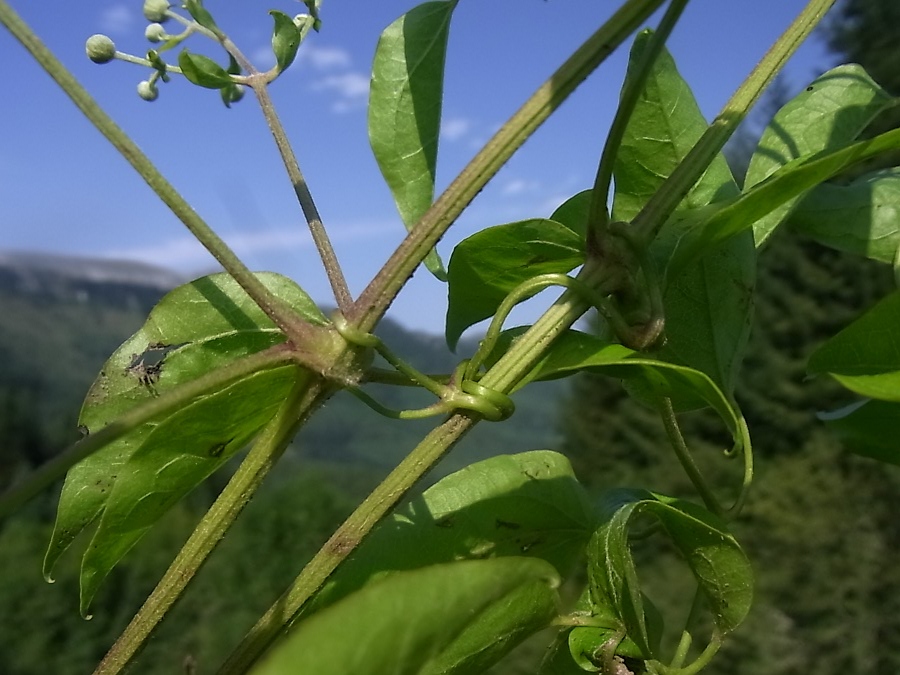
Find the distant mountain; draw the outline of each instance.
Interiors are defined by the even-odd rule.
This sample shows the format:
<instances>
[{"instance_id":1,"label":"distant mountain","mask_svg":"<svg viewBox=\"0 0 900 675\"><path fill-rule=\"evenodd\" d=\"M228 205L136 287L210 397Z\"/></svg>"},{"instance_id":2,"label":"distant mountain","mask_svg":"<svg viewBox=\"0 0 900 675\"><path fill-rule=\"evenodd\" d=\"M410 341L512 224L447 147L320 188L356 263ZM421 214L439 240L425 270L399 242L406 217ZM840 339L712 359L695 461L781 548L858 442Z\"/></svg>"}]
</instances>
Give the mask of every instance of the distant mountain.
<instances>
[{"instance_id":1,"label":"distant mountain","mask_svg":"<svg viewBox=\"0 0 900 675\"><path fill-rule=\"evenodd\" d=\"M28 454L32 462L48 456L72 439L82 398L107 357L143 323L149 311L167 291L188 280L167 270L140 263L39 254L0 252L0 435L5 431L3 414L27 415L50 447ZM331 400L300 435L296 445L302 455L326 461L353 462L379 467L393 466L440 420L398 421L379 416L350 395L343 392ZM533 386L515 396L519 410L510 424L481 424L464 442L464 450L454 453L445 470L488 455L554 445L558 439L555 399L564 385L556 382ZM411 332L391 320L384 320L377 331L395 351L425 372L449 372L459 359L475 350L475 341L461 344L457 356L449 352L442 337ZM434 399L413 388L375 387L375 394L389 406L400 408L423 407Z\"/></svg>"}]
</instances>

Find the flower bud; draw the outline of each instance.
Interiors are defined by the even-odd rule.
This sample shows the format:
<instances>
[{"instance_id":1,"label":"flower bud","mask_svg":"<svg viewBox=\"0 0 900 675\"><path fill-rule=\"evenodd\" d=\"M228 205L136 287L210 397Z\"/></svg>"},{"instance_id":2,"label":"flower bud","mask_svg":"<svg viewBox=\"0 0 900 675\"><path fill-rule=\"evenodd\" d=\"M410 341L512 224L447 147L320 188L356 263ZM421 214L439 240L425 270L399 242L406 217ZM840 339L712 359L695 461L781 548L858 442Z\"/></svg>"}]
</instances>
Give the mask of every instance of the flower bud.
<instances>
[{"instance_id":1,"label":"flower bud","mask_svg":"<svg viewBox=\"0 0 900 675\"><path fill-rule=\"evenodd\" d=\"M166 12L170 6L169 0L144 0L143 9L143 14L148 21L161 23L167 20Z\"/></svg>"},{"instance_id":2,"label":"flower bud","mask_svg":"<svg viewBox=\"0 0 900 675\"><path fill-rule=\"evenodd\" d=\"M150 23L145 30L145 37L148 41L156 43L166 40L168 36L166 34L164 27L159 23Z\"/></svg>"},{"instance_id":3,"label":"flower bud","mask_svg":"<svg viewBox=\"0 0 900 675\"><path fill-rule=\"evenodd\" d=\"M158 90L155 84L149 81L141 81L137 88L138 94L143 100L153 102L158 96Z\"/></svg>"},{"instance_id":4,"label":"flower bud","mask_svg":"<svg viewBox=\"0 0 900 675\"><path fill-rule=\"evenodd\" d=\"M114 59L116 51L114 42L107 36L100 34L95 34L86 40L86 55L94 62L100 64L106 63Z\"/></svg>"}]
</instances>

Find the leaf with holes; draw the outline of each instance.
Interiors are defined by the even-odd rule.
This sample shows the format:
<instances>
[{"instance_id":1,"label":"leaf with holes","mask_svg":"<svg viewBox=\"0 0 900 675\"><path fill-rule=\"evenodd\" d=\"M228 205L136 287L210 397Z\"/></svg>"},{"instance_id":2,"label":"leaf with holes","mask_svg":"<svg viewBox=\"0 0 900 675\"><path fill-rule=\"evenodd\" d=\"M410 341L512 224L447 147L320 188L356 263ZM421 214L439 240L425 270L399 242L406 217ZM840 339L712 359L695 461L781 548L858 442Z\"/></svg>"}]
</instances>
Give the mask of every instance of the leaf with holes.
<instances>
[{"instance_id":1,"label":"leaf with holes","mask_svg":"<svg viewBox=\"0 0 900 675\"><path fill-rule=\"evenodd\" d=\"M86 397L78 422L91 434L116 421L121 415L163 393L246 356L259 352L285 341L285 336L229 274L216 274L195 280L168 293L152 310L145 324L108 359ZM129 457L141 446L161 420L157 419L140 426L83 460L69 470L60 497L55 528L44 562L44 575L49 578L54 564L79 533L100 515L115 483ZM263 273L256 275L270 291L311 323L324 326L327 321L307 294L291 280L277 274Z\"/></svg>"},{"instance_id":2,"label":"leaf with holes","mask_svg":"<svg viewBox=\"0 0 900 675\"><path fill-rule=\"evenodd\" d=\"M81 613L87 615L91 601L107 574L167 511L247 444L275 414L302 372L295 366L284 367L256 373L217 392L200 398L159 423L149 434L144 442L124 463L110 491L97 528L83 558L81 572Z\"/></svg>"},{"instance_id":3,"label":"leaf with holes","mask_svg":"<svg viewBox=\"0 0 900 675\"><path fill-rule=\"evenodd\" d=\"M370 142L378 165L392 193L403 223L409 230L430 207L434 199L434 188L443 92L444 68L450 21L458 0L442 0L421 4L399 18L384 31L379 39L374 60L368 105L368 126ZM431 251L424 261L428 269L440 279L445 279L446 273L436 251Z\"/></svg>"}]
</instances>

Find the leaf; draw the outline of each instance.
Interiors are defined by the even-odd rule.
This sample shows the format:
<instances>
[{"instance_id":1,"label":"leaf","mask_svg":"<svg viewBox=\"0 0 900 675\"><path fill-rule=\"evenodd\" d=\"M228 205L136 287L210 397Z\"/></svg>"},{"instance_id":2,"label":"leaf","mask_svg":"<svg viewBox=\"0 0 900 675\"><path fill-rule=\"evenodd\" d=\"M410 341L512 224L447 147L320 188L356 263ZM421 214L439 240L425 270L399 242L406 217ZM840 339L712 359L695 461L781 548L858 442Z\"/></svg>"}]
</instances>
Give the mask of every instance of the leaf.
<instances>
[{"instance_id":1,"label":"leaf","mask_svg":"<svg viewBox=\"0 0 900 675\"><path fill-rule=\"evenodd\" d=\"M391 191L404 224L409 231L431 205L434 199L434 186L441 114L445 57L451 17L457 0L444 0L421 4L399 18L384 31L379 39L374 60L369 99L368 116L369 139L378 165ZM441 280L445 280L446 274L436 251L431 251L425 260L426 267Z\"/></svg>"},{"instance_id":2,"label":"leaf","mask_svg":"<svg viewBox=\"0 0 900 675\"><path fill-rule=\"evenodd\" d=\"M187 80L194 84L205 88L216 89L231 86L233 82L228 72L211 59L200 54L192 54L183 49L179 54L178 60L179 66Z\"/></svg>"},{"instance_id":3,"label":"leaf","mask_svg":"<svg viewBox=\"0 0 900 675\"><path fill-rule=\"evenodd\" d=\"M896 291L883 299L865 314L829 340L810 356L807 371L812 374L827 373L849 389L863 396L900 403L900 291Z\"/></svg>"},{"instance_id":4,"label":"leaf","mask_svg":"<svg viewBox=\"0 0 900 675\"><path fill-rule=\"evenodd\" d=\"M126 412L162 393L245 356L258 352L285 341L285 336L234 280L231 276L223 273L201 278L172 290L152 310L144 326L115 351L104 365L86 397L78 422L90 434L114 422ZM69 469L60 497L54 533L44 561L44 574L49 579L54 564L79 533L101 514L115 481L131 454L140 447L161 419L140 426ZM260 272L257 276L269 290L311 323L325 325L328 321L302 289L284 276Z\"/></svg>"},{"instance_id":5,"label":"leaf","mask_svg":"<svg viewBox=\"0 0 900 675\"><path fill-rule=\"evenodd\" d=\"M647 357L620 344L607 342L596 336L570 329L558 338L525 378L516 387L520 388L533 381L554 379L585 371L594 372L639 383L652 396L664 396L678 400L683 409L700 408L709 405L718 413L737 442L741 442L741 426L739 417L726 396L706 374L687 367ZM516 328L504 332L486 363L493 363L525 329Z\"/></svg>"},{"instance_id":6,"label":"leaf","mask_svg":"<svg viewBox=\"0 0 900 675\"><path fill-rule=\"evenodd\" d=\"M251 671L255 675L292 675L296 673L352 673L356 675L414 675L425 673L473 671L438 671L429 668L474 620L526 586L540 584L554 590L560 582L556 571L544 561L526 558L499 558L490 560L465 561L433 566L392 575L358 592L303 622L257 667Z\"/></svg>"},{"instance_id":7,"label":"leaf","mask_svg":"<svg viewBox=\"0 0 900 675\"><path fill-rule=\"evenodd\" d=\"M871 79L860 65L850 64L840 66L825 73L812 82L806 89L780 109L764 131L749 164L745 182L745 189L756 185L793 159L825 151L837 150L858 137L876 115L893 104L893 98ZM793 198L753 223L753 233L756 246L761 246L791 212L797 202L797 198Z\"/></svg>"},{"instance_id":8,"label":"leaf","mask_svg":"<svg viewBox=\"0 0 900 675\"><path fill-rule=\"evenodd\" d=\"M556 209L550 217L550 220L564 225L577 234L583 242L586 238L592 190L585 190L576 194L567 200Z\"/></svg>"},{"instance_id":9,"label":"leaf","mask_svg":"<svg viewBox=\"0 0 900 675\"><path fill-rule=\"evenodd\" d=\"M203 27L214 33L217 37L221 35L221 32L210 13L203 5L202 0L184 0L184 7L195 21Z\"/></svg>"},{"instance_id":10,"label":"leaf","mask_svg":"<svg viewBox=\"0 0 900 675\"><path fill-rule=\"evenodd\" d=\"M380 574L463 559L527 555L544 559L565 576L581 556L594 528L594 519L589 496L575 478L568 460L558 453L544 450L495 457L471 465L441 480L407 506L383 521L338 570L304 610L305 615L318 611L361 587Z\"/></svg>"},{"instance_id":11,"label":"leaf","mask_svg":"<svg viewBox=\"0 0 900 675\"><path fill-rule=\"evenodd\" d=\"M508 294L524 282L538 275L548 273L567 273L584 262L584 240L570 228L554 221L542 219L532 219L487 228L465 239L455 247L449 264L448 281L448 305L446 325L446 341L454 350L463 331L475 323L493 315Z\"/></svg>"},{"instance_id":12,"label":"leaf","mask_svg":"<svg viewBox=\"0 0 900 675\"><path fill-rule=\"evenodd\" d=\"M682 227L685 232L679 243L669 267L670 271L684 269L700 254L747 230L756 222L778 207L828 179L865 160L891 150L900 149L900 128L879 135L869 140L857 142L834 151L826 151L792 160L760 183L743 193L740 197L683 215Z\"/></svg>"},{"instance_id":13,"label":"leaf","mask_svg":"<svg viewBox=\"0 0 900 675\"><path fill-rule=\"evenodd\" d=\"M900 168L895 167L866 174L845 185L824 183L814 188L799 200L788 219L790 229L832 248L887 263L892 263L900 246Z\"/></svg>"},{"instance_id":14,"label":"leaf","mask_svg":"<svg viewBox=\"0 0 900 675\"><path fill-rule=\"evenodd\" d=\"M749 336L756 263L752 238L746 234L693 259L689 267L667 276L664 291L666 346L655 356L705 372L730 397ZM664 49L656 59L627 128L614 166L615 188L613 215L616 220L631 221L687 155L706 130L707 124L689 86L680 75L670 54ZM707 170L681 203L679 212L740 194L724 156L718 154ZM664 227L651 247L652 255L664 269L681 235L678 219ZM645 30L638 36L631 53L629 68L633 69L639 63L653 34Z\"/></svg>"},{"instance_id":15,"label":"leaf","mask_svg":"<svg viewBox=\"0 0 900 675\"><path fill-rule=\"evenodd\" d=\"M596 532L589 547L589 581L592 597L599 603L609 602L612 609L625 626L628 635L640 649L644 658L655 658L656 649L645 612L637 574L629 547L628 528L632 516L645 515L656 519L690 568L711 610L716 628L722 634L731 632L743 621L750 609L753 589L752 571L748 559L723 522L704 509L691 503L641 490L617 490L607 494L608 519Z\"/></svg>"},{"instance_id":16,"label":"leaf","mask_svg":"<svg viewBox=\"0 0 900 675\"><path fill-rule=\"evenodd\" d=\"M302 39L302 34L300 30L294 23L293 19L285 13L275 10L270 10L269 14L274 18L274 29L272 39L272 46L279 72L283 72L293 63Z\"/></svg>"},{"instance_id":17,"label":"leaf","mask_svg":"<svg viewBox=\"0 0 900 675\"><path fill-rule=\"evenodd\" d=\"M91 601L108 573L168 510L245 446L275 414L302 372L294 365L256 373L217 392L200 398L158 424L139 448L126 460L111 489L97 529L84 555L81 570L81 613L87 615Z\"/></svg>"},{"instance_id":18,"label":"leaf","mask_svg":"<svg viewBox=\"0 0 900 675\"><path fill-rule=\"evenodd\" d=\"M854 405L847 409L830 413L820 413L819 418L825 421L826 425L839 436L850 451L861 456L900 466L900 404L892 402L868 400Z\"/></svg>"},{"instance_id":19,"label":"leaf","mask_svg":"<svg viewBox=\"0 0 900 675\"><path fill-rule=\"evenodd\" d=\"M543 580L522 585L489 607L477 617L434 659L421 671L422 675L443 675L471 673L483 673L528 637L550 625L558 615L559 597L554 587L548 585Z\"/></svg>"}]
</instances>

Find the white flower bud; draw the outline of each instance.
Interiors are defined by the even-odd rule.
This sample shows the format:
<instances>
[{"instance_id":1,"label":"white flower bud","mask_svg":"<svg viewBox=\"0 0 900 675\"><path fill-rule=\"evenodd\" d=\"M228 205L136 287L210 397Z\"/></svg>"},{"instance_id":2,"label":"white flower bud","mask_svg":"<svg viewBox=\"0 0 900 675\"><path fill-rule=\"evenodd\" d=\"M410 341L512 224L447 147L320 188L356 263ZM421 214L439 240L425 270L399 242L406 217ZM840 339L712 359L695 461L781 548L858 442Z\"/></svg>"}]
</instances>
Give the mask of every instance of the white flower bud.
<instances>
[{"instance_id":1,"label":"white flower bud","mask_svg":"<svg viewBox=\"0 0 900 675\"><path fill-rule=\"evenodd\" d=\"M145 30L145 37L148 41L156 43L164 41L168 37L163 26L159 23L150 23Z\"/></svg>"},{"instance_id":2,"label":"white flower bud","mask_svg":"<svg viewBox=\"0 0 900 675\"><path fill-rule=\"evenodd\" d=\"M94 62L100 64L106 63L114 59L116 51L114 42L107 36L100 34L95 34L86 40L86 55Z\"/></svg>"},{"instance_id":3,"label":"white flower bud","mask_svg":"<svg viewBox=\"0 0 900 675\"><path fill-rule=\"evenodd\" d=\"M167 20L166 12L170 6L169 0L144 0L143 9L143 14L148 21L161 23Z\"/></svg>"},{"instance_id":4,"label":"white flower bud","mask_svg":"<svg viewBox=\"0 0 900 675\"><path fill-rule=\"evenodd\" d=\"M141 81L137 88L138 94L144 101L154 101L158 96L158 90L154 83L147 81Z\"/></svg>"}]
</instances>

